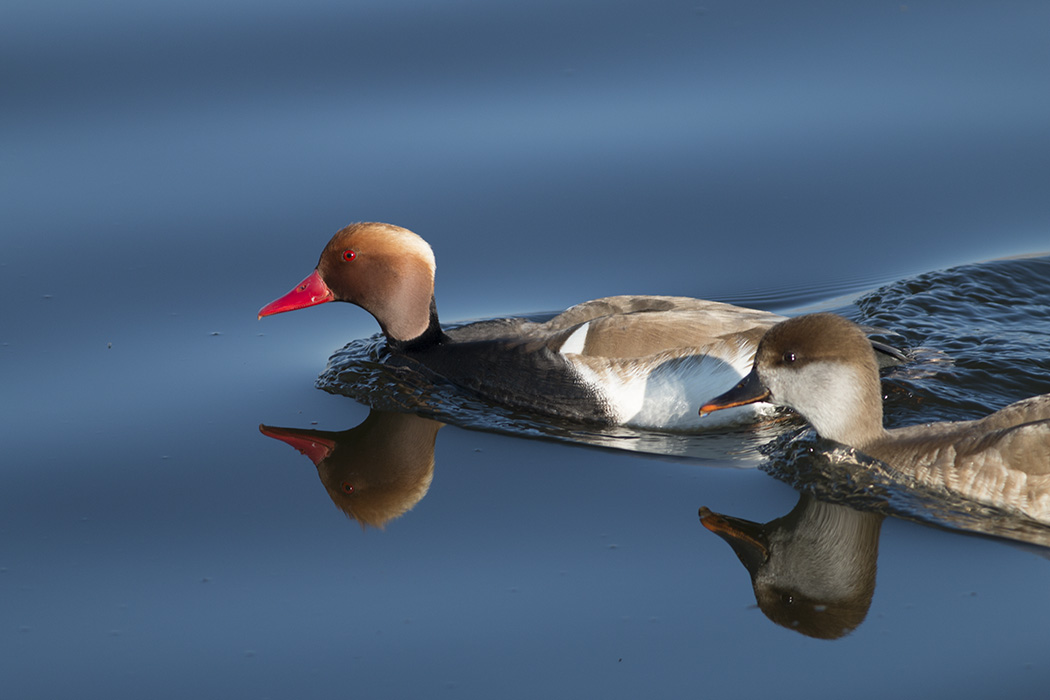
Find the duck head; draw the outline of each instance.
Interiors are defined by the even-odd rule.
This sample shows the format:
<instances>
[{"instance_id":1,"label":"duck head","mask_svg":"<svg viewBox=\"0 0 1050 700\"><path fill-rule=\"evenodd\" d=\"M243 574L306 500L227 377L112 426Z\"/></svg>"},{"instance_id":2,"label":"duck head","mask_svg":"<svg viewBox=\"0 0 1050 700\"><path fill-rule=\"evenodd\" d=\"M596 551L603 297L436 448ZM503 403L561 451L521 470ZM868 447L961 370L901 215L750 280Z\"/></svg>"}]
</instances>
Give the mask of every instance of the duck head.
<instances>
[{"instance_id":1,"label":"duck head","mask_svg":"<svg viewBox=\"0 0 1050 700\"><path fill-rule=\"evenodd\" d=\"M349 302L366 310L375 318L388 339L404 342L418 338L437 326L436 306L434 300L435 258L429 245L418 235L406 229L389 224L369 222L350 225L336 233L325 248L314 271L288 293L263 307L258 313L261 317L335 301Z\"/></svg>"},{"instance_id":2,"label":"duck head","mask_svg":"<svg viewBox=\"0 0 1050 700\"><path fill-rule=\"evenodd\" d=\"M877 364L870 341L856 324L836 314L821 313L801 316L786 320L770 328L760 341L751 372L730 390L701 406L700 414L761 401L767 401L792 408L804 417L822 437L859 448L883 435L881 391Z\"/></svg>"}]
</instances>

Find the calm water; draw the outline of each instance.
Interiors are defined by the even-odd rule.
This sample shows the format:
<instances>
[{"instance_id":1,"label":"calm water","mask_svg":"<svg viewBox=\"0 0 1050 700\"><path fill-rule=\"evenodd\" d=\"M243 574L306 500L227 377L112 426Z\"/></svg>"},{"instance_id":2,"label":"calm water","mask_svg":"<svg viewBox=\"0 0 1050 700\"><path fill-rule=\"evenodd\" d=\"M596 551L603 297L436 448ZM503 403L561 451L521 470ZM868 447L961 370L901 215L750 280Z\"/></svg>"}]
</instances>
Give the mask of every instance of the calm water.
<instances>
[{"instance_id":1,"label":"calm water","mask_svg":"<svg viewBox=\"0 0 1050 700\"><path fill-rule=\"evenodd\" d=\"M5 697L378 697L757 697L1042 697L1050 682L1047 548L963 532L982 520L893 488L859 502L829 479L834 465L806 465L807 436L785 431L762 456L751 434L712 437L579 434L456 403L445 427L372 415L360 402L314 387L332 352L375 333L374 320L354 307L329 305L256 322L257 309L305 276L331 232L352 220L385 220L415 229L435 246L441 316L448 321L554 310L618 292L692 295L790 312L830 308L897 332L917 362L887 379L891 423L975 416L1050 387L1047 355L1050 233L1050 7L1043 3L639 3L205 2L88 4L57 1L14 4L0 12L1 373L3 426L0 483L0 693ZM804 618L778 617L731 548L699 522L698 508L758 523L788 544L823 521L855 537L856 570L833 569L817 582L842 580L853 608L837 641L814 638ZM407 483L382 529L348 520L327 492L358 459L408 444L404 430L434 453L365 475L371 484ZM339 447L321 467L259 431L259 424L339 433Z\"/></svg>"}]
</instances>

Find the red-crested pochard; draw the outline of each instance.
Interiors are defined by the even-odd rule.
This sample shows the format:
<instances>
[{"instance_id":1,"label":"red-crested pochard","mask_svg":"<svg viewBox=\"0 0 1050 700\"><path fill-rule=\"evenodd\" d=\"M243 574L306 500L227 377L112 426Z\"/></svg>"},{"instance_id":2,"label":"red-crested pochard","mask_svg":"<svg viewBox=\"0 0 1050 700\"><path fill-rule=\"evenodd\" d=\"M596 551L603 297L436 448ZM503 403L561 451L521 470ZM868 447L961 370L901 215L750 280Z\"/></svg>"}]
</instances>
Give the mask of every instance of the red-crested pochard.
<instances>
[{"instance_id":1,"label":"red-crested pochard","mask_svg":"<svg viewBox=\"0 0 1050 700\"><path fill-rule=\"evenodd\" d=\"M930 487L944 489L975 502L1017 511L1037 520L1050 523L1050 393L1021 400L979 420L931 423L888 430L883 427L882 397L875 356L862 330L850 321L834 314L821 313L797 317L776 324L761 339L751 372L733 388L701 406L700 415L757 402L767 402L790 407L807 420L821 437L851 446Z\"/></svg>"},{"instance_id":2,"label":"red-crested pochard","mask_svg":"<svg viewBox=\"0 0 1050 700\"><path fill-rule=\"evenodd\" d=\"M429 244L408 229L384 223L356 223L337 232L322 253L316 269L293 290L259 310L260 317L334 301L353 302L374 316L393 350L409 355L450 381L502 405L573 419L651 428L684 429L715 426L715 422L701 422L695 411L701 400L733 385L749 368L758 340L767 329L784 318L776 314L692 298L656 296L615 296L582 303L543 323L518 318L483 321L444 331L440 326L434 297L435 259ZM721 415L718 424L746 421L772 409L765 405L744 407Z\"/></svg>"}]
</instances>

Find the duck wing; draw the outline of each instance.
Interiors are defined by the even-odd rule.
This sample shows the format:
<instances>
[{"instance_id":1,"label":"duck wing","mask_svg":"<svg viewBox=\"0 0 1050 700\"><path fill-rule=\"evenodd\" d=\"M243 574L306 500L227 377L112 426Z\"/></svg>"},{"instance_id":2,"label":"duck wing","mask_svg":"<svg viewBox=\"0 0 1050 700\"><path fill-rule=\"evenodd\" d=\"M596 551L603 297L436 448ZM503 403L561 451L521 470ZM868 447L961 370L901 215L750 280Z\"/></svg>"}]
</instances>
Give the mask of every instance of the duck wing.
<instances>
[{"instance_id":1,"label":"duck wing","mask_svg":"<svg viewBox=\"0 0 1050 700\"><path fill-rule=\"evenodd\" d=\"M550 334L552 350L592 357L619 358L637 358L683 348L701 348L723 340L733 340L755 346L766 330L784 318L772 313L711 301L682 297L624 295L593 300L574 306L545 324L545 331Z\"/></svg>"}]
</instances>

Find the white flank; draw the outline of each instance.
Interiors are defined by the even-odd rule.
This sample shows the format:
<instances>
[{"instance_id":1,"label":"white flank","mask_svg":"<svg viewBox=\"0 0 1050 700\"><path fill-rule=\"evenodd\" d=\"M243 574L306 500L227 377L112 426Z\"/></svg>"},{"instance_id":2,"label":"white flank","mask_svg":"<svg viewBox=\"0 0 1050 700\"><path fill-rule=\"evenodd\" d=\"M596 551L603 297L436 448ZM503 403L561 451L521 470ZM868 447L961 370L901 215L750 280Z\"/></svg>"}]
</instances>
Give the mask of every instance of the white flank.
<instances>
[{"instance_id":1,"label":"white flank","mask_svg":"<svg viewBox=\"0 0 1050 700\"><path fill-rule=\"evenodd\" d=\"M582 380L596 389L604 399L616 422L635 427L652 429L691 430L713 428L753 421L757 416L772 412L773 406L763 403L718 411L702 418L698 414L700 405L732 387L750 370L753 348L737 348L724 359L705 354L687 355L665 353L640 360L609 361L600 365L574 363Z\"/></svg>"}]
</instances>

